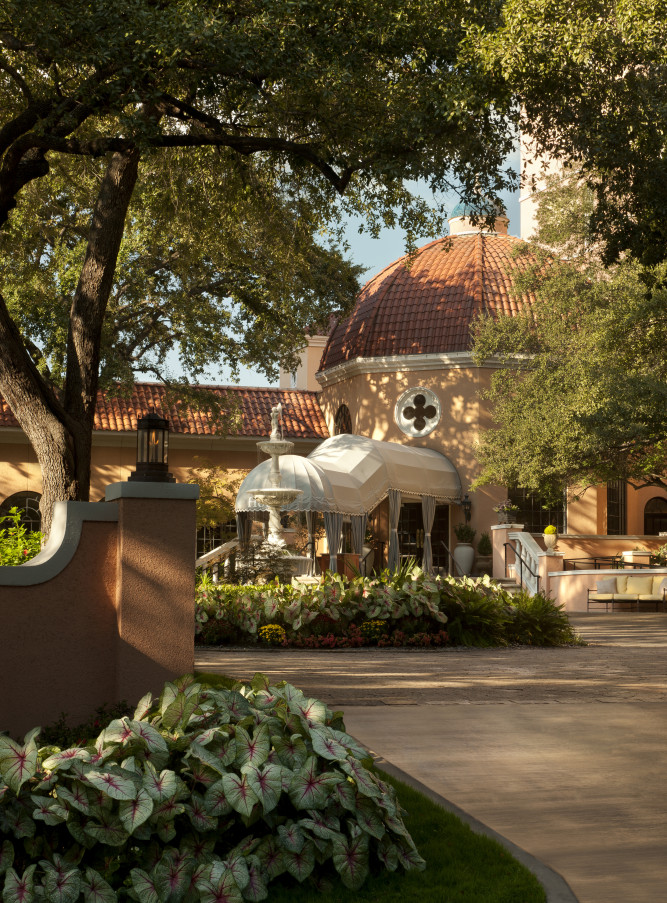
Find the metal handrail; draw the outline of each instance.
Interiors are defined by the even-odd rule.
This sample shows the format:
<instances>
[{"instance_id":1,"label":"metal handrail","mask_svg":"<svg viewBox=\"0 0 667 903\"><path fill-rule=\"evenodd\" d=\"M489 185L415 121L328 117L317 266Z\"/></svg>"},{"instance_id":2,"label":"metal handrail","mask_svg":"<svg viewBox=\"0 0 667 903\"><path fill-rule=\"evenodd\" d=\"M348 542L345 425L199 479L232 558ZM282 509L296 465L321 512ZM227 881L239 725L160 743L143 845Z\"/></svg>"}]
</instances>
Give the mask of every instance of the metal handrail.
<instances>
[{"instance_id":1,"label":"metal handrail","mask_svg":"<svg viewBox=\"0 0 667 903\"><path fill-rule=\"evenodd\" d=\"M441 545L444 547L449 557L450 563L449 570L452 574L451 562L455 565L461 577L465 576L461 568L454 558L451 551L447 545L444 540L440 540Z\"/></svg>"},{"instance_id":2,"label":"metal handrail","mask_svg":"<svg viewBox=\"0 0 667 903\"><path fill-rule=\"evenodd\" d=\"M539 593L540 579L540 575L531 568L527 561L525 561L515 546L510 542L506 542L504 545L504 556L505 574L507 574L508 567L507 558L507 551L508 547L511 548L515 556L515 566L517 559L520 565L519 570L519 585L523 587L523 573L524 569L536 580L536 588Z\"/></svg>"}]
</instances>

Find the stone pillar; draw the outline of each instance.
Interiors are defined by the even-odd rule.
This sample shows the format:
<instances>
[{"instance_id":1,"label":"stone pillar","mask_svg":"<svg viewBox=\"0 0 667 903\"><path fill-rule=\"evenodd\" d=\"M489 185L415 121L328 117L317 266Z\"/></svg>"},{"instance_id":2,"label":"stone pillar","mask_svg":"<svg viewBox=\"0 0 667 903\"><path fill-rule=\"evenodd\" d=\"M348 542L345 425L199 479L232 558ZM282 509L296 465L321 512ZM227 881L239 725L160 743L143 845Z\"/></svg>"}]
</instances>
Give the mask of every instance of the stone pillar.
<instances>
[{"instance_id":1,"label":"stone pillar","mask_svg":"<svg viewBox=\"0 0 667 903\"><path fill-rule=\"evenodd\" d=\"M557 592L551 592L552 589L551 580L548 574L563 571L563 566L564 556L559 553L554 553L544 552L539 555L539 563L540 591L546 595L551 595L555 599ZM557 590L557 581L555 581L554 590Z\"/></svg>"},{"instance_id":2,"label":"stone pillar","mask_svg":"<svg viewBox=\"0 0 667 903\"><path fill-rule=\"evenodd\" d=\"M509 540L509 532L523 532L523 525L519 524L500 524L491 526L491 534L493 550L493 579L503 579L507 577L505 570L505 551L504 546ZM508 563L514 563L514 557L512 554L508 559Z\"/></svg>"},{"instance_id":3,"label":"stone pillar","mask_svg":"<svg viewBox=\"0 0 667 903\"><path fill-rule=\"evenodd\" d=\"M158 693L165 681L192 671L194 667L194 571L196 532L196 499L200 492L197 485L141 482L124 482L110 485L106 491L106 501L116 501L118 506L118 545L116 603L118 646L116 662L116 698L134 704L148 691Z\"/></svg>"}]
</instances>

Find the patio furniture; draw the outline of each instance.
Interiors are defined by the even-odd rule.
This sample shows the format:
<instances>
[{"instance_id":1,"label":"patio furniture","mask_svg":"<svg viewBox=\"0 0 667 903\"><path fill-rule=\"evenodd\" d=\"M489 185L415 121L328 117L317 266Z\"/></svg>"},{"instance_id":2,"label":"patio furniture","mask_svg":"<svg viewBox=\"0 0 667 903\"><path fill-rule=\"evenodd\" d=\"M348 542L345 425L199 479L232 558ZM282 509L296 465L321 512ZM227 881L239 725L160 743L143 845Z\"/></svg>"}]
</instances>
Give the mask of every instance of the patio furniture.
<instances>
[{"instance_id":1,"label":"patio furniture","mask_svg":"<svg viewBox=\"0 0 667 903\"><path fill-rule=\"evenodd\" d=\"M660 606L663 611L667 611L667 574L663 573L654 575L646 574L639 576L625 574L617 577L608 577L597 580L596 589L587 588L587 611L594 605L605 604L605 611L609 611L609 604L613 613L615 604L634 605L635 610L639 610L640 605L652 605L657 612Z\"/></svg>"}]
</instances>

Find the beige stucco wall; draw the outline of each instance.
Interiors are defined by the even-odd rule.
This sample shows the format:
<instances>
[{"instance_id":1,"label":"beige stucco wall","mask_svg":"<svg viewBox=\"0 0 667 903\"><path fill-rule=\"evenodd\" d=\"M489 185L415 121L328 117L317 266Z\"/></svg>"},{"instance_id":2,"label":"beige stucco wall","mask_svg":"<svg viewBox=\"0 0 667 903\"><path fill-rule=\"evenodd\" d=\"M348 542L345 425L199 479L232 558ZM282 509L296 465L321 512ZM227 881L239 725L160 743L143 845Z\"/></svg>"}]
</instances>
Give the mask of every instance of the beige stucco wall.
<instances>
[{"instance_id":1,"label":"beige stucco wall","mask_svg":"<svg viewBox=\"0 0 667 903\"><path fill-rule=\"evenodd\" d=\"M313 391L319 391L320 386L316 379L315 375L319 369L319 365L328 337L317 335L308 337L308 344L301 352L299 365L294 373L288 371L281 367L279 371L279 389L295 389Z\"/></svg>"},{"instance_id":2,"label":"beige stucco wall","mask_svg":"<svg viewBox=\"0 0 667 903\"><path fill-rule=\"evenodd\" d=\"M322 389L320 401L330 433L334 434L334 418L339 406L344 403L350 410L353 432L370 438L437 450L448 458L458 471L464 492L469 491L470 485L480 470L472 450L481 430L490 424L488 413L480 404L479 392L489 384L491 369L465 366L459 368L358 374ZM394 421L394 411L397 400L406 389L421 386L431 389L440 399L442 414L439 424L427 437L415 438L405 435ZM470 494L472 504L471 523L478 536L497 520L492 508L505 496L504 490L497 487L484 487ZM452 506L452 525L462 521L464 516L459 506Z\"/></svg>"}]
</instances>

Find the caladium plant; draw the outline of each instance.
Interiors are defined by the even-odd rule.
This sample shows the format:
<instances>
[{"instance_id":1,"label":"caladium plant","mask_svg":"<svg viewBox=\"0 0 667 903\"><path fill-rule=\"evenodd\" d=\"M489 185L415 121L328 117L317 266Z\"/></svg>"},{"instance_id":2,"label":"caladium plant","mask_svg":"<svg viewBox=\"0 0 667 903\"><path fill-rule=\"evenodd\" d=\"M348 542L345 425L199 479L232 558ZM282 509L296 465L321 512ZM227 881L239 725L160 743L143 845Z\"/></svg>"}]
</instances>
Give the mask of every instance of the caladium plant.
<instances>
[{"instance_id":1,"label":"caladium plant","mask_svg":"<svg viewBox=\"0 0 667 903\"><path fill-rule=\"evenodd\" d=\"M341 715L286 682L273 686L259 673L250 684L239 684L232 690L204 687L190 675L166 684L159 700L144 696L132 717L116 719L86 745L72 749L38 748L38 730L31 731L22 743L0 735L0 875L3 903L172 903L237 903L267 899L273 881L319 882L334 870L346 886L357 889L371 871L420 868L424 865L405 826L395 791L367 768L366 752L345 731Z\"/></svg>"}]
</instances>

